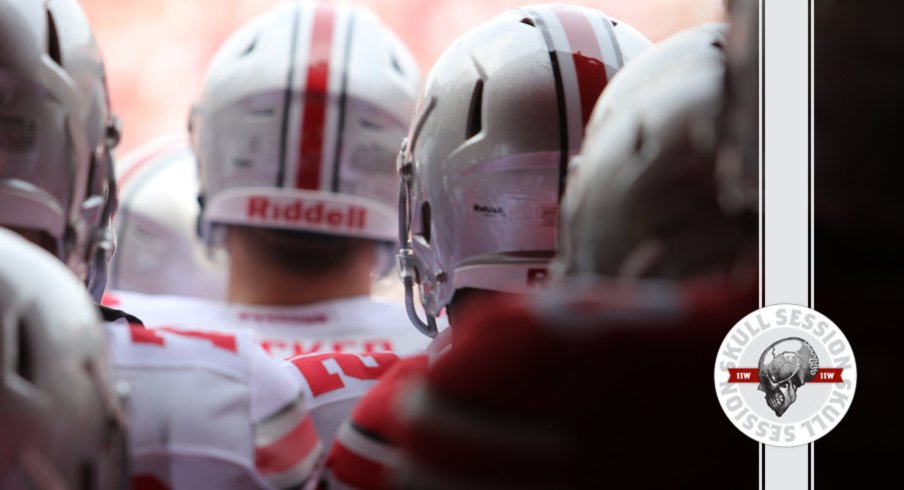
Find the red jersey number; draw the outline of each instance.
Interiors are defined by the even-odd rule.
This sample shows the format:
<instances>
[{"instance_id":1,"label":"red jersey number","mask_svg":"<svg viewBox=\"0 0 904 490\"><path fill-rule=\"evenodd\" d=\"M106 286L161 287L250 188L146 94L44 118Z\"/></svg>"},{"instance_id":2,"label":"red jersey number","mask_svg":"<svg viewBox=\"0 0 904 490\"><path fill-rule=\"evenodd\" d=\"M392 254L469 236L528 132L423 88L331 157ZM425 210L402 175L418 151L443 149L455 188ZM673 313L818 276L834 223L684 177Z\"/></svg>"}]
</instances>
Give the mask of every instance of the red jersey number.
<instances>
[{"instance_id":1,"label":"red jersey number","mask_svg":"<svg viewBox=\"0 0 904 490\"><path fill-rule=\"evenodd\" d=\"M333 359L344 375L353 378L364 380L376 380L400 358L392 353L353 354L347 353L325 353L299 356L289 360L301 373L307 381L314 396L345 388L341 374L329 372L326 362ZM366 363L364 358L369 358L370 362Z\"/></svg>"},{"instance_id":2,"label":"red jersey number","mask_svg":"<svg viewBox=\"0 0 904 490\"><path fill-rule=\"evenodd\" d=\"M132 341L135 343L144 343L153 344L161 346L165 346L165 337L161 336L156 330L160 330L187 337L205 339L211 342L214 346L234 353L237 352L237 342L235 336L211 331L201 331L183 330L170 327L162 327L155 329L151 329L136 327L130 327Z\"/></svg>"}]
</instances>

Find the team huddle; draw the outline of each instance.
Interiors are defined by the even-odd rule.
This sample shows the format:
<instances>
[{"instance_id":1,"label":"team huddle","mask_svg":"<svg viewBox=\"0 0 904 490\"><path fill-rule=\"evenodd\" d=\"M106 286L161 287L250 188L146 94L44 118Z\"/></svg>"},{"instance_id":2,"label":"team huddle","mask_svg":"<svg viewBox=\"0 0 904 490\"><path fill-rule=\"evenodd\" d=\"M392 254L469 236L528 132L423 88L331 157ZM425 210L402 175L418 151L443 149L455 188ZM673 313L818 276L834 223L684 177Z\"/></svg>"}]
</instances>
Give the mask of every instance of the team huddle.
<instances>
[{"instance_id":1,"label":"team huddle","mask_svg":"<svg viewBox=\"0 0 904 490\"><path fill-rule=\"evenodd\" d=\"M624 476L647 459L639 444L656 445L656 454L678 454L707 418L725 423L706 435L709 445L727 453L743 442L712 403L688 409L681 422L656 420L656 409L712 395L709 383L676 383L673 391L637 389L669 365L675 373L711 372L711 340L756 306L757 93L757 3L733 2L725 23L697 26L654 45L631 25L588 7L541 3L504 12L460 37L439 57L423 81L409 48L372 12L355 4L315 0L289 1L247 22L226 41L212 60L200 98L187 112L189 136L165 136L113 161L122 128L110 108L104 66L87 19L76 0L0 0L0 227L0 489L587 488L639 478L681 489L709 470L662 458L657 475Z\"/></svg>"}]
</instances>

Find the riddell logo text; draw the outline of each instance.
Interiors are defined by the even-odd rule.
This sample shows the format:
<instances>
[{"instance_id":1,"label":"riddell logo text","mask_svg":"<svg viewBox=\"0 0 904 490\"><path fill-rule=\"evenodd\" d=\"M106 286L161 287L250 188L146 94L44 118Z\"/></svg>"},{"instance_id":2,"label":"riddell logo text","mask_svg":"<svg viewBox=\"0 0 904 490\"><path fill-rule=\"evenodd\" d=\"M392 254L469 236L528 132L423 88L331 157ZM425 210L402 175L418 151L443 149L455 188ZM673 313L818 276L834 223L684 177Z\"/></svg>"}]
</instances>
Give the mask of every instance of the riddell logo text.
<instances>
[{"instance_id":1,"label":"riddell logo text","mask_svg":"<svg viewBox=\"0 0 904 490\"><path fill-rule=\"evenodd\" d=\"M366 209L356 206L328 206L321 202L313 204L297 199L287 204L277 203L266 197L256 196L248 199L247 212L248 218L258 218L269 222L325 224L331 227L353 229L364 229L366 225Z\"/></svg>"}]
</instances>

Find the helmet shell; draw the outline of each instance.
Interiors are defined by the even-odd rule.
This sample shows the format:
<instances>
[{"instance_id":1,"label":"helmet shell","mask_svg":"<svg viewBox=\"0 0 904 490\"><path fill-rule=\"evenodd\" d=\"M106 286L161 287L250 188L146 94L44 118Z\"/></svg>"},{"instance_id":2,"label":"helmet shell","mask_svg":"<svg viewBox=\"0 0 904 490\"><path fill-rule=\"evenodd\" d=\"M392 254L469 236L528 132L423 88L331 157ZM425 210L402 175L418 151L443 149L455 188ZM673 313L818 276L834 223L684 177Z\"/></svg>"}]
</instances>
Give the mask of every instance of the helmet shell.
<instances>
[{"instance_id":1,"label":"helmet shell","mask_svg":"<svg viewBox=\"0 0 904 490\"><path fill-rule=\"evenodd\" d=\"M201 96L190 117L192 143L200 169L202 205L202 235L213 245L222 238L211 230L212 225L233 224L308 231L394 242L396 238L397 181L394 172L395 156L410 119L420 77L412 55L399 39L370 10L348 3L333 3L313 0L282 4L246 23L224 43L212 61Z\"/></svg>"},{"instance_id":2,"label":"helmet shell","mask_svg":"<svg viewBox=\"0 0 904 490\"><path fill-rule=\"evenodd\" d=\"M541 282L556 247L558 204L569 157L578 151L594 103L608 82L622 66L650 44L643 35L625 23L610 18L596 9L549 3L510 10L463 35L442 54L429 73L407 144L400 158L400 172L410 183L407 192L408 229L422 301L428 314L436 316L460 287L519 292Z\"/></svg>"}]
</instances>

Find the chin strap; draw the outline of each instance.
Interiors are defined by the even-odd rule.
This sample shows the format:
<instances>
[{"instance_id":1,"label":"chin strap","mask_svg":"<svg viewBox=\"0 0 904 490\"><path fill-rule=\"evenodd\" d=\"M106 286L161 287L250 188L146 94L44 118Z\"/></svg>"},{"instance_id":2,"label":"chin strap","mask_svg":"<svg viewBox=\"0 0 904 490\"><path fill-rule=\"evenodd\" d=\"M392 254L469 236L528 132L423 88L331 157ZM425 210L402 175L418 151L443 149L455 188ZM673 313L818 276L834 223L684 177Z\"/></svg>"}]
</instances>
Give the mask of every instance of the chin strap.
<instances>
[{"instance_id":1,"label":"chin strap","mask_svg":"<svg viewBox=\"0 0 904 490\"><path fill-rule=\"evenodd\" d=\"M113 227L113 218L118 206L118 192L112 153L112 148L118 144L121 133L121 124L116 116L112 116L107 129L107 139L105 143L105 155L100 165L104 165L107 176L107 198L104 205L99 226L92 230L87 254L88 274L86 285L95 301L100 302L106 286L109 262L116 250L116 236Z\"/></svg>"},{"instance_id":2,"label":"chin strap","mask_svg":"<svg viewBox=\"0 0 904 490\"><path fill-rule=\"evenodd\" d=\"M426 314L426 323L420 319L415 308L414 299L414 285L416 273L416 267L411 242L408 237L409 214L408 209L408 185L411 179L411 168L407 158L408 142L406 138L402 144L397 164L397 169L401 178L398 209L399 243L402 247L396 256L400 278L404 286L406 310L410 320L417 330L428 337L433 338L437 335L438 331L435 319L432 315Z\"/></svg>"},{"instance_id":3,"label":"chin strap","mask_svg":"<svg viewBox=\"0 0 904 490\"><path fill-rule=\"evenodd\" d=\"M92 240L92 244L88 253L89 258L88 275L86 279L86 284L95 302L99 303L101 300L106 287L108 267L110 259L115 251L116 245L116 240L112 225L108 225L95 230Z\"/></svg>"},{"instance_id":4,"label":"chin strap","mask_svg":"<svg viewBox=\"0 0 904 490\"><path fill-rule=\"evenodd\" d=\"M404 286L405 292L405 300L406 310L410 320L417 330L428 337L433 338L437 335L438 331L435 319L432 315L426 314L427 319L426 323L420 319L415 308L414 299L414 273L413 254L411 248L407 246L400 250L397 256L399 269L399 274Z\"/></svg>"}]
</instances>

